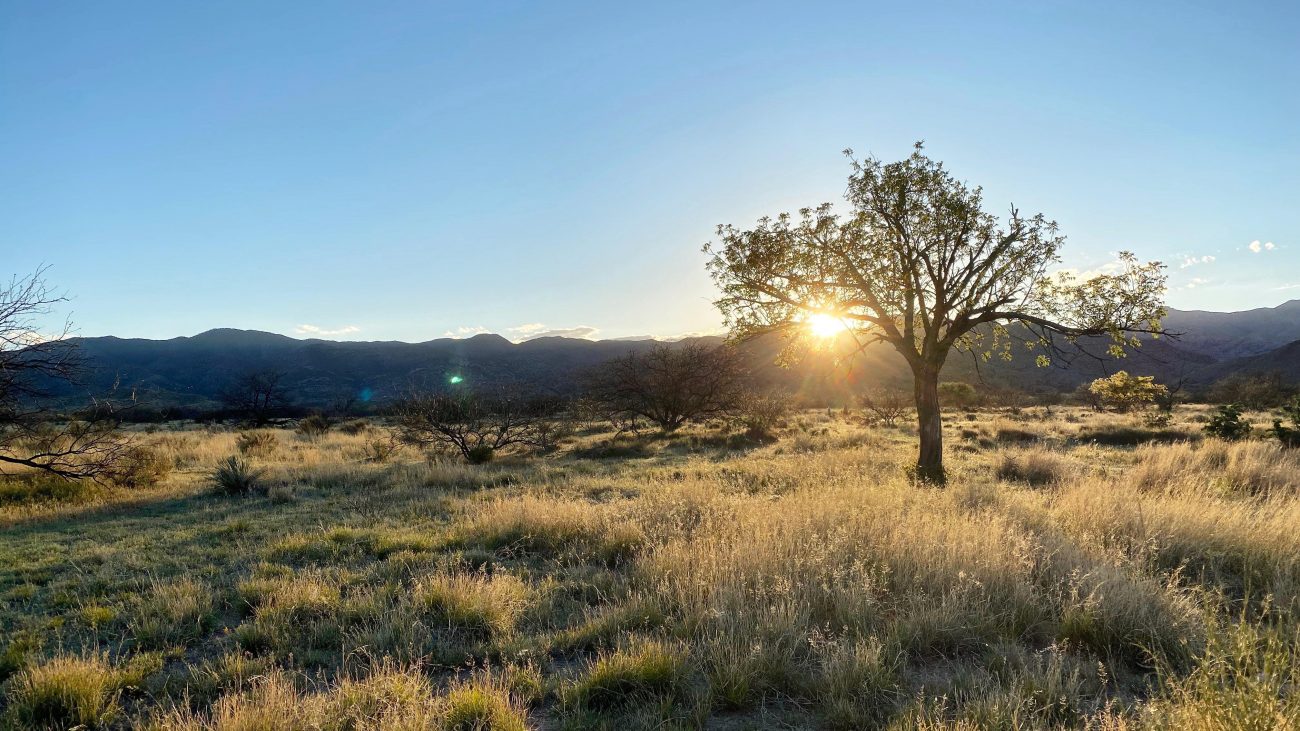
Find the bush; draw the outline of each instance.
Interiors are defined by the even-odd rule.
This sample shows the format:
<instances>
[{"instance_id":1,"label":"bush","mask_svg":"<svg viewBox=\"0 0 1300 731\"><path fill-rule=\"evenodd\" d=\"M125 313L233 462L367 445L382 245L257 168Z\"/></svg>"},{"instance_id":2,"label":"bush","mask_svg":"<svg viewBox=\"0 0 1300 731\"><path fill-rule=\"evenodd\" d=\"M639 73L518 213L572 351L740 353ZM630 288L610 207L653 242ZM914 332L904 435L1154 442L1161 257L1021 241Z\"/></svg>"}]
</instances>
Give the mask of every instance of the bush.
<instances>
[{"instance_id":1,"label":"bush","mask_svg":"<svg viewBox=\"0 0 1300 731\"><path fill-rule=\"evenodd\" d=\"M860 399L863 408L870 412L874 420L879 422L888 427L894 426L900 418L907 414L912 404L912 400L904 393L900 391L884 389L879 389L862 395Z\"/></svg>"},{"instance_id":2,"label":"bush","mask_svg":"<svg viewBox=\"0 0 1300 731\"><path fill-rule=\"evenodd\" d=\"M244 455L264 455L273 451L279 442L275 433L267 431L249 431L239 433L236 440L236 446L239 452Z\"/></svg>"},{"instance_id":3,"label":"bush","mask_svg":"<svg viewBox=\"0 0 1300 731\"><path fill-rule=\"evenodd\" d=\"M979 399L977 391L971 384L963 382L942 382L937 386L941 405L953 408L966 409L976 405Z\"/></svg>"},{"instance_id":4,"label":"bush","mask_svg":"<svg viewBox=\"0 0 1300 731\"><path fill-rule=\"evenodd\" d=\"M465 455L467 461L471 464L484 464L493 460L495 455L495 451L491 446L485 445L478 445L469 449Z\"/></svg>"},{"instance_id":5,"label":"bush","mask_svg":"<svg viewBox=\"0 0 1300 731\"><path fill-rule=\"evenodd\" d=\"M1273 421L1272 432L1283 446L1289 448L1300 447L1300 397L1298 397L1289 404L1282 407L1283 415L1293 423L1291 427L1285 426L1280 418Z\"/></svg>"},{"instance_id":6,"label":"bush","mask_svg":"<svg viewBox=\"0 0 1300 731\"><path fill-rule=\"evenodd\" d=\"M1061 479L1065 471L1065 462L1058 454L1042 449L1033 449L1004 454L995 471L996 476L1001 480L1022 483L1035 487L1039 487L1057 482Z\"/></svg>"},{"instance_id":7,"label":"bush","mask_svg":"<svg viewBox=\"0 0 1300 731\"><path fill-rule=\"evenodd\" d=\"M247 461L236 456L230 456L219 464L210 476L211 481L219 493L232 496L245 495L261 490L261 471L253 468Z\"/></svg>"},{"instance_id":8,"label":"bush","mask_svg":"<svg viewBox=\"0 0 1300 731\"><path fill-rule=\"evenodd\" d=\"M1204 428L1205 432L1215 437L1230 441L1248 438L1253 428L1250 423L1241 417L1241 407L1233 404L1220 406L1217 412L1213 414Z\"/></svg>"},{"instance_id":9,"label":"bush","mask_svg":"<svg viewBox=\"0 0 1300 731\"><path fill-rule=\"evenodd\" d=\"M364 419L354 419L342 423L336 427L339 432L350 436L354 436L362 433L368 430L370 426L369 422Z\"/></svg>"},{"instance_id":10,"label":"bush","mask_svg":"<svg viewBox=\"0 0 1300 731\"><path fill-rule=\"evenodd\" d=\"M140 446L133 446L126 449L120 458L110 467L107 475L109 480L118 485L129 488L148 487L158 483L170 473L173 467L172 463L155 450Z\"/></svg>"},{"instance_id":11,"label":"bush","mask_svg":"<svg viewBox=\"0 0 1300 731\"><path fill-rule=\"evenodd\" d=\"M1121 412L1126 412L1133 409L1146 406L1168 394L1168 390L1165 386L1155 383L1153 376L1133 376L1121 370L1111 376L1094 380L1089 387L1089 391L1097 396L1103 405Z\"/></svg>"},{"instance_id":12,"label":"bush","mask_svg":"<svg viewBox=\"0 0 1300 731\"><path fill-rule=\"evenodd\" d=\"M758 439L770 439L774 430L784 423L791 410L791 402L788 396L781 394L750 394L742 400L739 410L741 422L748 436Z\"/></svg>"},{"instance_id":13,"label":"bush","mask_svg":"<svg viewBox=\"0 0 1300 731\"><path fill-rule=\"evenodd\" d=\"M299 421L295 431L300 435L309 438L317 438L323 435L329 431L332 425L329 419L321 414L312 414Z\"/></svg>"}]
</instances>

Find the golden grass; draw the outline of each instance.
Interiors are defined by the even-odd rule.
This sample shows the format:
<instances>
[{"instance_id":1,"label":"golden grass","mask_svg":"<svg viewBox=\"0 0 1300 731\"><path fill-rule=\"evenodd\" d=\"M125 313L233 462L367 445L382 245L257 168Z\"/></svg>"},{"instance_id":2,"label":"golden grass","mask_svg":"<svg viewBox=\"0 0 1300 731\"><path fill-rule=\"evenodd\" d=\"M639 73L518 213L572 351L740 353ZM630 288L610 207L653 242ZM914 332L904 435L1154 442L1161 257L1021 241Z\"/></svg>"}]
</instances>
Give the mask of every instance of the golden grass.
<instances>
[{"instance_id":1,"label":"golden grass","mask_svg":"<svg viewBox=\"0 0 1300 731\"><path fill-rule=\"evenodd\" d=\"M382 462L368 456L383 426L309 437L272 429L243 451L268 486L268 495L216 496L203 481L222 459L240 453L237 432L189 428L139 436L176 469L158 486L0 505L0 623L8 632L0 652L7 720L40 716L122 728L281 729L287 717L309 729L696 727L726 719L747 727L906 728L1289 728L1300 722L1295 678L1300 581L1300 457L1262 441L1155 444L1121 447L1083 443L1077 435L1140 427L1133 418L1059 409L948 418L952 484L944 490L914 486L904 476L914 443L909 428L865 428L854 415L801 414L764 446L737 442L726 432L696 426L668 437L636 437L625 458L586 458L609 434L585 428L555 453L511 456L475 468L407 450ZM1188 410L1169 432L1198 432Z\"/></svg>"}]
</instances>

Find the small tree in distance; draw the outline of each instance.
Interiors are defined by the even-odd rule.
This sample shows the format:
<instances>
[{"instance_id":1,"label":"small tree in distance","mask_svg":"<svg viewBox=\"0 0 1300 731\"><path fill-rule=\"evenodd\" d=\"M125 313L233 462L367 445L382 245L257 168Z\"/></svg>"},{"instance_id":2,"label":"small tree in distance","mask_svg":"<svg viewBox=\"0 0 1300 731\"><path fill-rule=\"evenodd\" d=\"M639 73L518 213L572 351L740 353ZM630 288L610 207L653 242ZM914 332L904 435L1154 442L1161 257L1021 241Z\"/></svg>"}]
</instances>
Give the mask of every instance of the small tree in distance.
<instances>
[{"instance_id":1,"label":"small tree in distance","mask_svg":"<svg viewBox=\"0 0 1300 731\"><path fill-rule=\"evenodd\" d=\"M779 331L792 336L793 346L806 341L816 317L840 322L861 347L883 341L900 353L912 370L919 431L919 449L915 474L924 481L943 482L942 428L938 390L939 374L951 351L967 351L984 357L1011 356L1010 340L1015 337L1038 349L1040 365L1063 353L1057 338L1069 343L1091 336L1107 337L1112 355L1139 345L1136 333L1159 333L1165 280L1161 263L1140 263L1131 253L1121 253L1116 271L1081 281L1053 269L1064 241L1055 224L1040 214L1028 218L1013 207L1002 222L983 208L982 191L954 178L940 163L923 155L921 143L906 160L886 164L874 158L858 161L847 151L852 166L846 196L851 212L838 216L829 204L759 220L755 228L718 227L719 243L705 246L710 271L722 294L716 302L736 339Z\"/></svg>"},{"instance_id":2,"label":"small tree in distance","mask_svg":"<svg viewBox=\"0 0 1300 731\"><path fill-rule=\"evenodd\" d=\"M672 432L689 422L735 414L742 402L748 377L738 354L729 346L712 346L694 342L674 345L656 344L646 352L633 352L602 365L590 374L587 385L588 396L618 423L634 422L636 418L643 418L666 432Z\"/></svg>"},{"instance_id":3,"label":"small tree in distance","mask_svg":"<svg viewBox=\"0 0 1300 731\"><path fill-rule=\"evenodd\" d=\"M880 388L864 393L860 398L863 408L867 410L875 420L888 427L896 426L898 420L906 414L911 405L911 401L905 393L896 390Z\"/></svg>"},{"instance_id":4,"label":"small tree in distance","mask_svg":"<svg viewBox=\"0 0 1300 731\"><path fill-rule=\"evenodd\" d=\"M1089 386L1089 391L1099 399L1102 405L1122 413L1150 405L1169 393L1167 387L1156 383L1153 376L1134 376L1122 370L1108 377L1095 379Z\"/></svg>"},{"instance_id":5,"label":"small tree in distance","mask_svg":"<svg viewBox=\"0 0 1300 731\"><path fill-rule=\"evenodd\" d=\"M421 446L441 446L453 449L471 464L480 464L492 460L500 449L517 444L541 446L545 436L540 426L547 416L546 402L511 395L485 396L469 392L454 393L414 393L399 400L392 409L399 439L404 443Z\"/></svg>"},{"instance_id":6,"label":"small tree in distance","mask_svg":"<svg viewBox=\"0 0 1300 731\"><path fill-rule=\"evenodd\" d=\"M221 392L220 399L231 412L257 426L264 426L289 405L287 393L282 383L285 373L275 370L250 371L238 377Z\"/></svg>"}]
</instances>

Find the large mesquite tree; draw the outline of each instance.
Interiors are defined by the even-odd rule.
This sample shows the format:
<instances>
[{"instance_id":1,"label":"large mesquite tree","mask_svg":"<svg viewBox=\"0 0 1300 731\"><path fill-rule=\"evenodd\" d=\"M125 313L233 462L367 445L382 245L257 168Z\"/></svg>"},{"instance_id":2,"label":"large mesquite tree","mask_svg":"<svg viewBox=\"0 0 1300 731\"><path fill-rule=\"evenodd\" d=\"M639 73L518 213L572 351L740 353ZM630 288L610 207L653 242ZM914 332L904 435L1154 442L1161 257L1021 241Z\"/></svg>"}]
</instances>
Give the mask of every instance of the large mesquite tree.
<instances>
[{"instance_id":1,"label":"large mesquite tree","mask_svg":"<svg viewBox=\"0 0 1300 731\"><path fill-rule=\"evenodd\" d=\"M941 368L953 350L1009 358L1014 341L1026 344L1044 365L1066 345L1084 337L1107 336L1112 355L1139 345L1138 333L1159 333L1165 278L1160 262L1141 263L1130 253L1121 254L1115 271L1082 280L1053 270L1065 237L1041 214L1025 218L1014 206L1003 221L983 209L982 191L954 178L940 163L925 156L919 142L913 154L903 161L858 160L847 150L852 168L845 197L852 210L839 216L829 204L760 220L752 230L720 225L718 243L706 245L710 272L723 293L716 303L736 338L785 331L796 344L808 333L810 321L839 320L862 348L877 341L890 344L912 368L920 441L916 472L919 479L942 483L944 476L938 384Z\"/></svg>"}]
</instances>

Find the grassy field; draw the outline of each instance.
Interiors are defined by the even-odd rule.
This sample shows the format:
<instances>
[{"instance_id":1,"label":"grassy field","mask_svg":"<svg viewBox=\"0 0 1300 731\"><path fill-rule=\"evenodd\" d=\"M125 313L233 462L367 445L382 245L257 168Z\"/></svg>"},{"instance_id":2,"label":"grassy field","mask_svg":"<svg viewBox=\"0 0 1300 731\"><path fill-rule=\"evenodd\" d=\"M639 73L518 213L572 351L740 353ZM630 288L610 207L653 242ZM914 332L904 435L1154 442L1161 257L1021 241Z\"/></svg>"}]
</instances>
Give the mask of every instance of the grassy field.
<instances>
[{"instance_id":1,"label":"grassy field","mask_svg":"<svg viewBox=\"0 0 1300 731\"><path fill-rule=\"evenodd\" d=\"M512 455L476 468L406 450L384 456L382 427L308 438L280 429L248 451L268 490L248 498L216 495L207 479L218 461L238 453L236 432L180 426L139 435L174 470L157 486L128 490L11 480L0 491L0 726L18 728L298 729L891 728L1291 729L1300 724L1300 454L1261 440L1230 444L1200 438L1201 411L1187 406L1172 426L1150 429L1135 418L1074 410L952 413L945 418L952 484L945 489L910 485L904 473L915 449L913 429L866 426L858 414L803 412L762 445L720 425L692 427L670 437L612 438L598 428L580 430L549 455Z\"/></svg>"}]
</instances>

